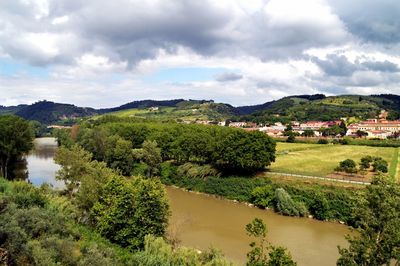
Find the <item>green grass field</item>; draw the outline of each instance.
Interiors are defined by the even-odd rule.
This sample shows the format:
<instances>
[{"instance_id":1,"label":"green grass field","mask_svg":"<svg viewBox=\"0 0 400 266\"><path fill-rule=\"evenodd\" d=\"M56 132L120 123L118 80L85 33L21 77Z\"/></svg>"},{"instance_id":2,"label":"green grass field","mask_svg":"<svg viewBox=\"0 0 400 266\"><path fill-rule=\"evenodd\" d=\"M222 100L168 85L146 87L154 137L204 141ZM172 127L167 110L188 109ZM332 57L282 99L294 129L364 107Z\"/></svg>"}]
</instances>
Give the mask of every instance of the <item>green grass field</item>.
<instances>
[{"instance_id":1,"label":"green grass field","mask_svg":"<svg viewBox=\"0 0 400 266\"><path fill-rule=\"evenodd\" d=\"M398 163L398 148L375 147L346 145L326 145L294 143L283 143L279 142L277 145L277 155L276 162L270 166L270 170L274 172L320 176L324 177L334 172L334 168L342 161L346 159L353 159L358 163L362 157L368 155L381 157L389 163L390 174L394 175L396 167L399 168Z\"/></svg>"}]
</instances>

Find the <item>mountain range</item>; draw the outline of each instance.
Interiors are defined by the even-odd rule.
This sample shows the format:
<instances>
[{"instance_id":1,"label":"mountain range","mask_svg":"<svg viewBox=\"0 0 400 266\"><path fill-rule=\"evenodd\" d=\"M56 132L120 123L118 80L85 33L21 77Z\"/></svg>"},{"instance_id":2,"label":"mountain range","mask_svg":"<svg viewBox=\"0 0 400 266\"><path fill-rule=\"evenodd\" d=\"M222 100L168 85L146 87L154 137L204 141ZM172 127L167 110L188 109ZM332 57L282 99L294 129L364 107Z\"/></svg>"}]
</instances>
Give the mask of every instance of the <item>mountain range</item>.
<instances>
[{"instance_id":1,"label":"mountain range","mask_svg":"<svg viewBox=\"0 0 400 266\"><path fill-rule=\"evenodd\" d=\"M212 100L191 100L179 99L158 101L152 100L133 101L117 107L97 109L86 107L79 107L71 104L57 103L49 101L40 101L30 105L24 104L16 106L0 106L0 114L14 114L29 120L35 120L47 125L57 123L74 123L76 119L107 114L113 114L123 116L137 116L147 118L193 120L197 119L220 120L226 119L251 121L260 123L275 122L285 122L295 120L303 121L316 120L328 121L345 117L353 117L361 119L374 118L383 109L389 112L388 119L400 119L400 96L391 94L369 95L370 96L356 95L326 96L321 94L313 95L295 95L257 105L235 107L229 104L221 103L216 103Z\"/></svg>"}]
</instances>

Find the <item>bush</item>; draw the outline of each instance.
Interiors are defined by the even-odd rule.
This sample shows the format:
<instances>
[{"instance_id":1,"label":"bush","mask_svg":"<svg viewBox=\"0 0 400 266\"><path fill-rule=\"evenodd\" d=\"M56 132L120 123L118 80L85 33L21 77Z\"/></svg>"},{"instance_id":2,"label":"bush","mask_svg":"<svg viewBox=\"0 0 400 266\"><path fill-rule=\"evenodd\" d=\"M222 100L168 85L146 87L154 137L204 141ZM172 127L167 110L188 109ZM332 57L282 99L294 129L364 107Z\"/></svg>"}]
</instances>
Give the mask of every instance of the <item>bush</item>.
<instances>
[{"instance_id":1,"label":"bush","mask_svg":"<svg viewBox=\"0 0 400 266\"><path fill-rule=\"evenodd\" d=\"M373 158L371 156L367 155L367 156L362 157L360 163L360 169L363 170L369 169L370 167L371 162L373 162Z\"/></svg>"},{"instance_id":2,"label":"bush","mask_svg":"<svg viewBox=\"0 0 400 266\"><path fill-rule=\"evenodd\" d=\"M194 178L198 177L199 178L203 178L211 176L217 177L221 175L220 174L219 171L210 165L200 165L192 163L185 163L177 168L176 173L177 177L185 177Z\"/></svg>"},{"instance_id":3,"label":"bush","mask_svg":"<svg viewBox=\"0 0 400 266\"><path fill-rule=\"evenodd\" d=\"M279 188L275 190L275 198L274 198L277 211L282 214L284 215L293 216L304 216L306 211L304 205L300 205L296 203L286 191L282 188Z\"/></svg>"},{"instance_id":4,"label":"bush","mask_svg":"<svg viewBox=\"0 0 400 266\"><path fill-rule=\"evenodd\" d=\"M271 207L273 206L274 195L275 195L273 187L270 185L266 185L261 187L256 187L251 193L251 202L257 206L262 208Z\"/></svg>"},{"instance_id":5,"label":"bush","mask_svg":"<svg viewBox=\"0 0 400 266\"><path fill-rule=\"evenodd\" d=\"M379 157L377 158L375 158L373 164L372 163L373 169L376 173L377 172L387 173L388 171L388 162Z\"/></svg>"},{"instance_id":6,"label":"bush","mask_svg":"<svg viewBox=\"0 0 400 266\"><path fill-rule=\"evenodd\" d=\"M320 144L329 144L329 141L326 139L319 139L317 143Z\"/></svg>"},{"instance_id":7,"label":"bush","mask_svg":"<svg viewBox=\"0 0 400 266\"><path fill-rule=\"evenodd\" d=\"M356 164L354 160L350 159L346 159L346 160L340 162L339 166L334 170L338 171L342 171L348 173L356 173L357 171Z\"/></svg>"},{"instance_id":8,"label":"bush","mask_svg":"<svg viewBox=\"0 0 400 266\"><path fill-rule=\"evenodd\" d=\"M287 139L286 142L290 143L294 143L296 139L294 135L295 134L290 134Z\"/></svg>"}]
</instances>

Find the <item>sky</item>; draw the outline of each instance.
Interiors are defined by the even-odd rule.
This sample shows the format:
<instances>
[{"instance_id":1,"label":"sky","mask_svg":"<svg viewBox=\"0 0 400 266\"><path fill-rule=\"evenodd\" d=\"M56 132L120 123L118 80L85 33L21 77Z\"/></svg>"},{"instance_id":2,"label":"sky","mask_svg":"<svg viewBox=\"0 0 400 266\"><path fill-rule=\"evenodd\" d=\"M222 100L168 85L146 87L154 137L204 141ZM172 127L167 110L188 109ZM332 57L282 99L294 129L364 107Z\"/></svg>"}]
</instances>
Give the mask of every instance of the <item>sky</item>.
<instances>
[{"instance_id":1,"label":"sky","mask_svg":"<svg viewBox=\"0 0 400 266\"><path fill-rule=\"evenodd\" d=\"M385 93L400 94L400 2L396 0L323 0L171 0L0 0L0 105L30 104L43 99L59 102L94 107L114 107L134 100L153 99L211 99L237 106L258 104L290 95L323 93L327 95L348 94L370 94Z\"/></svg>"}]
</instances>

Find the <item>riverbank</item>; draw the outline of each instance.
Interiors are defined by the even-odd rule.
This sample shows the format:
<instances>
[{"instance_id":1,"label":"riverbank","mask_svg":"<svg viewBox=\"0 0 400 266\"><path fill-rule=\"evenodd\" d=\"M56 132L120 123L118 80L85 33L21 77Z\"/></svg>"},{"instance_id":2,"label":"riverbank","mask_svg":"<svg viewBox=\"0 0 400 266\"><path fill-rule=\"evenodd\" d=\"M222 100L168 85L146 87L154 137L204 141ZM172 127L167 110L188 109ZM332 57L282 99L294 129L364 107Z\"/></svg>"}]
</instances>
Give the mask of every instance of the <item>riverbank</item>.
<instances>
[{"instance_id":1,"label":"riverbank","mask_svg":"<svg viewBox=\"0 0 400 266\"><path fill-rule=\"evenodd\" d=\"M223 177L189 178L175 177L163 174L161 180L165 185L178 187L190 191L211 195L236 202L241 202L251 206L256 206L262 209L272 209L281 214L291 216L299 216L312 217L318 220L335 222L350 225L354 225L354 219L352 215L352 211L363 191L364 186L355 186L344 184L337 186L325 181L319 182L303 180L274 177ZM276 189L284 189L290 197L294 205L305 210L304 212L286 213L277 207L275 196Z\"/></svg>"}]
</instances>

